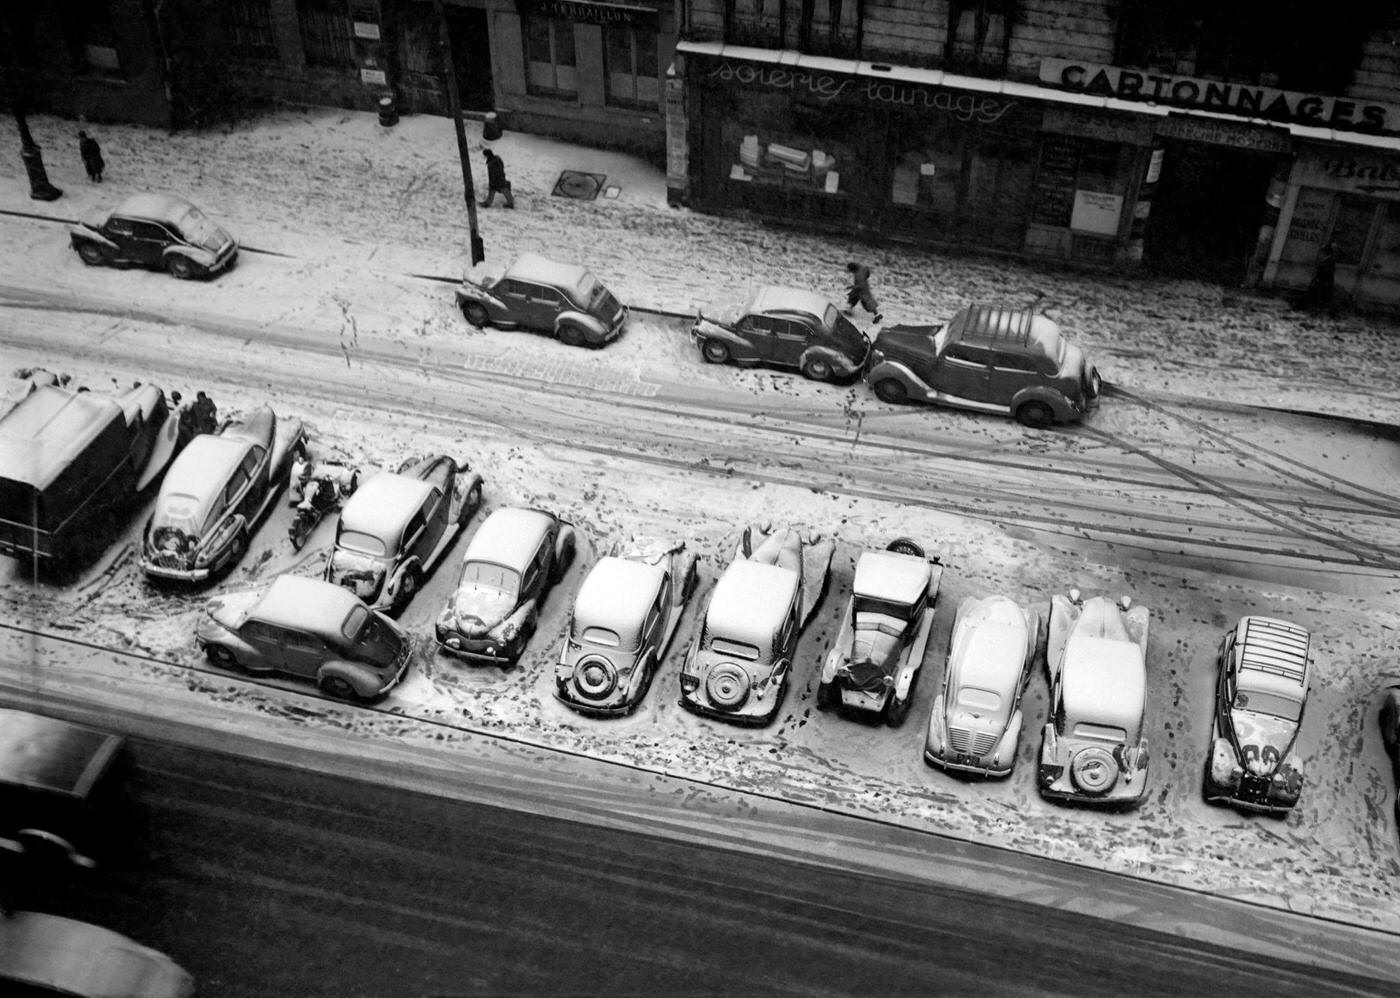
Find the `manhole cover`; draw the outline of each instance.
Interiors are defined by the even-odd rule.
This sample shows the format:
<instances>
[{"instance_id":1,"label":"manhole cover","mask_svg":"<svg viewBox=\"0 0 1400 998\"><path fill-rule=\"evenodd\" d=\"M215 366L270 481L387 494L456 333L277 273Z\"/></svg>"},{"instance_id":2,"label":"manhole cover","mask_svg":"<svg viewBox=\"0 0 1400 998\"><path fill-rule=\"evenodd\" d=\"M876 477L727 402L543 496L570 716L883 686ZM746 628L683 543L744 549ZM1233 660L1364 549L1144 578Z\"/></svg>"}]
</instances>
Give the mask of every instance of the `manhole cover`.
<instances>
[{"instance_id":1,"label":"manhole cover","mask_svg":"<svg viewBox=\"0 0 1400 998\"><path fill-rule=\"evenodd\" d=\"M602 189L607 176L570 170L566 170L561 173L552 191L552 195L584 200L594 200Z\"/></svg>"}]
</instances>

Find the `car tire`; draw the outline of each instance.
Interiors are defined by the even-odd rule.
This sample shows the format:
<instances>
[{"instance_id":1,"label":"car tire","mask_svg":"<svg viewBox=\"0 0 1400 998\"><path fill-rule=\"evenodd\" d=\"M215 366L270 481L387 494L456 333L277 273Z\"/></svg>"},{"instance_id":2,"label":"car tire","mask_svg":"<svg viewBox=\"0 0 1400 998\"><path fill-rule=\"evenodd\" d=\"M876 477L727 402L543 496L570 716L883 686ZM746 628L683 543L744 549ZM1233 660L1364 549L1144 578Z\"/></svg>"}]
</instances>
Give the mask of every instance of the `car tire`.
<instances>
[{"instance_id":1,"label":"car tire","mask_svg":"<svg viewBox=\"0 0 1400 998\"><path fill-rule=\"evenodd\" d=\"M184 257L177 254L167 258L166 269L172 277L181 280L187 280L196 276L197 268L191 261Z\"/></svg>"},{"instance_id":2,"label":"car tire","mask_svg":"<svg viewBox=\"0 0 1400 998\"><path fill-rule=\"evenodd\" d=\"M459 513L458 522L465 525L480 508L482 502L483 486L478 482L472 486L463 500Z\"/></svg>"},{"instance_id":3,"label":"car tire","mask_svg":"<svg viewBox=\"0 0 1400 998\"><path fill-rule=\"evenodd\" d=\"M924 549L915 541L907 537L899 537L889 543L885 549L889 552L920 558L926 557Z\"/></svg>"},{"instance_id":4,"label":"car tire","mask_svg":"<svg viewBox=\"0 0 1400 998\"><path fill-rule=\"evenodd\" d=\"M1049 406L1042 402L1036 401L1029 401L1018 407L1015 413L1015 417L1018 422L1027 427L1039 429L1051 426L1054 421L1054 415Z\"/></svg>"},{"instance_id":5,"label":"car tire","mask_svg":"<svg viewBox=\"0 0 1400 998\"><path fill-rule=\"evenodd\" d=\"M834 370L830 361L824 358L810 358L802 367L802 374L807 378L814 381L824 382L831 381L834 375Z\"/></svg>"},{"instance_id":6,"label":"car tire","mask_svg":"<svg viewBox=\"0 0 1400 998\"><path fill-rule=\"evenodd\" d=\"M705 361L712 364L723 364L730 361L730 352L728 346L722 342L710 339L702 341L701 348L702 357Z\"/></svg>"},{"instance_id":7,"label":"car tire","mask_svg":"<svg viewBox=\"0 0 1400 998\"><path fill-rule=\"evenodd\" d=\"M1077 752L1071 760L1070 769L1071 778L1076 788L1087 796L1096 797L1102 796L1111 790L1117 781L1118 771L1118 763L1107 749L1096 746L1090 746Z\"/></svg>"},{"instance_id":8,"label":"car tire","mask_svg":"<svg viewBox=\"0 0 1400 998\"><path fill-rule=\"evenodd\" d=\"M609 660L597 655L588 655L575 665L572 676L577 693L586 700L599 701L605 699L617 688L619 677L616 667Z\"/></svg>"},{"instance_id":9,"label":"car tire","mask_svg":"<svg viewBox=\"0 0 1400 998\"><path fill-rule=\"evenodd\" d=\"M396 617L404 611L413 597L418 591L422 583L422 574L416 566L406 571L400 583L393 609L393 615Z\"/></svg>"},{"instance_id":10,"label":"car tire","mask_svg":"<svg viewBox=\"0 0 1400 998\"><path fill-rule=\"evenodd\" d=\"M323 676L318 683L319 689L329 697L339 700L353 702L361 699L358 693L348 681L338 676Z\"/></svg>"},{"instance_id":11,"label":"car tire","mask_svg":"<svg viewBox=\"0 0 1400 998\"><path fill-rule=\"evenodd\" d=\"M556 334L558 341L567 346L574 347L582 346L586 338L584 330L572 323L561 323L558 328Z\"/></svg>"},{"instance_id":12,"label":"car tire","mask_svg":"<svg viewBox=\"0 0 1400 998\"><path fill-rule=\"evenodd\" d=\"M84 242L79 245L78 252L79 256L86 265L93 266L103 265L106 261L106 254L96 243Z\"/></svg>"},{"instance_id":13,"label":"car tire","mask_svg":"<svg viewBox=\"0 0 1400 998\"><path fill-rule=\"evenodd\" d=\"M229 648L216 644L208 644L205 650L206 656L211 663L226 669L242 671L242 666L237 657Z\"/></svg>"},{"instance_id":14,"label":"car tire","mask_svg":"<svg viewBox=\"0 0 1400 998\"><path fill-rule=\"evenodd\" d=\"M460 304L461 312L468 323L479 328L485 328L489 323L489 315L485 307L476 302L468 301Z\"/></svg>"},{"instance_id":15,"label":"car tire","mask_svg":"<svg viewBox=\"0 0 1400 998\"><path fill-rule=\"evenodd\" d=\"M706 677L704 684L706 695L712 705L720 710L731 711L739 709L748 699L751 684L746 670L736 664L721 662L714 666Z\"/></svg>"},{"instance_id":16,"label":"car tire","mask_svg":"<svg viewBox=\"0 0 1400 998\"><path fill-rule=\"evenodd\" d=\"M559 582L571 567L575 554L575 538L571 529L562 539L559 556L555 560L551 568L551 582L555 583Z\"/></svg>"},{"instance_id":17,"label":"car tire","mask_svg":"<svg viewBox=\"0 0 1400 998\"><path fill-rule=\"evenodd\" d=\"M901 381L891 378L886 378L874 383L873 388L876 395L881 401L891 404L907 404L909 400L907 388Z\"/></svg>"}]
</instances>

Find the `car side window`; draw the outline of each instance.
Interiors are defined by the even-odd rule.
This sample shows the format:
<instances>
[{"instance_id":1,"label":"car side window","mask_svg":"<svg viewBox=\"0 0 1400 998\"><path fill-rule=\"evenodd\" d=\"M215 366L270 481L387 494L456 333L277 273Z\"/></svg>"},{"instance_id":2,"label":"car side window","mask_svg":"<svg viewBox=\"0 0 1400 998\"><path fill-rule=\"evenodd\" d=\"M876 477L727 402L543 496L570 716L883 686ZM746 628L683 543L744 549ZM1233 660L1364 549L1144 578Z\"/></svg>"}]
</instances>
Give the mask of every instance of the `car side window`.
<instances>
[{"instance_id":1,"label":"car side window","mask_svg":"<svg viewBox=\"0 0 1400 998\"><path fill-rule=\"evenodd\" d=\"M547 305L556 309L561 309L565 307L565 301L556 289L537 286L533 289L532 298L538 303Z\"/></svg>"},{"instance_id":2,"label":"car side window","mask_svg":"<svg viewBox=\"0 0 1400 998\"><path fill-rule=\"evenodd\" d=\"M134 231L132 222L123 218L111 218L106 227L106 231L110 234L125 237L131 237Z\"/></svg>"},{"instance_id":3,"label":"car side window","mask_svg":"<svg viewBox=\"0 0 1400 998\"><path fill-rule=\"evenodd\" d=\"M439 488L433 488L424 503L421 513L425 523L434 519L434 514L438 511L443 499L444 493Z\"/></svg>"},{"instance_id":4,"label":"car side window","mask_svg":"<svg viewBox=\"0 0 1400 998\"><path fill-rule=\"evenodd\" d=\"M804 343L810 338L811 330L806 324L799 320L774 320L775 334L781 338L788 339Z\"/></svg>"},{"instance_id":5,"label":"car side window","mask_svg":"<svg viewBox=\"0 0 1400 998\"><path fill-rule=\"evenodd\" d=\"M132 225L134 238L156 241L168 241L168 234L159 226L151 222L133 221Z\"/></svg>"},{"instance_id":6,"label":"car side window","mask_svg":"<svg viewBox=\"0 0 1400 998\"><path fill-rule=\"evenodd\" d=\"M241 491L249 480L248 474L240 467L232 473L225 488L223 496L223 502L225 506L233 504Z\"/></svg>"},{"instance_id":7,"label":"car side window","mask_svg":"<svg viewBox=\"0 0 1400 998\"><path fill-rule=\"evenodd\" d=\"M945 359L969 366L987 366L992 352L986 348L960 342L950 344L944 354Z\"/></svg>"},{"instance_id":8,"label":"car side window","mask_svg":"<svg viewBox=\"0 0 1400 998\"><path fill-rule=\"evenodd\" d=\"M496 289L500 294L518 297L524 297L527 293L527 287L520 282L515 280L503 280L498 284Z\"/></svg>"},{"instance_id":9,"label":"car side window","mask_svg":"<svg viewBox=\"0 0 1400 998\"><path fill-rule=\"evenodd\" d=\"M408 520L403 533L403 547L407 548L422 530L426 521L426 507L420 507Z\"/></svg>"},{"instance_id":10,"label":"car side window","mask_svg":"<svg viewBox=\"0 0 1400 998\"><path fill-rule=\"evenodd\" d=\"M769 316L763 315L753 315L748 318L749 327L752 331L768 335L773 335L776 331L776 325L778 321Z\"/></svg>"},{"instance_id":11,"label":"car side window","mask_svg":"<svg viewBox=\"0 0 1400 998\"><path fill-rule=\"evenodd\" d=\"M547 536L531 560L525 572L522 585L522 592L532 592L536 586L542 574L542 568L551 539Z\"/></svg>"},{"instance_id":12,"label":"car side window","mask_svg":"<svg viewBox=\"0 0 1400 998\"><path fill-rule=\"evenodd\" d=\"M279 644L281 639L281 629L268 623L257 620L249 620L242 626L241 633L246 640L272 644Z\"/></svg>"},{"instance_id":13,"label":"car side window","mask_svg":"<svg viewBox=\"0 0 1400 998\"><path fill-rule=\"evenodd\" d=\"M1037 372L1037 366L1033 357L1027 354L1002 350L992 352L992 365L995 369L1032 373Z\"/></svg>"},{"instance_id":14,"label":"car side window","mask_svg":"<svg viewBox=\"0 0 1400 998\"><path fill-rule=\"evenodd\" d=\"M284 643L289 650L312 652L322 650L322 642L317 638L307 633L293 630L289 630L284 633Z\"/></svg>"},{"instance_id":15,"label":"car side window","mask_svg":"<svg viewBox=\"0 0 1400 998\"><path fill-rule=\"evenodd\" d=\"M251 478L253 474L261 463L265 452L264 448L255 446L248 453L240 464L240 472L247 478Z\"/></svg>"}]
</instances>

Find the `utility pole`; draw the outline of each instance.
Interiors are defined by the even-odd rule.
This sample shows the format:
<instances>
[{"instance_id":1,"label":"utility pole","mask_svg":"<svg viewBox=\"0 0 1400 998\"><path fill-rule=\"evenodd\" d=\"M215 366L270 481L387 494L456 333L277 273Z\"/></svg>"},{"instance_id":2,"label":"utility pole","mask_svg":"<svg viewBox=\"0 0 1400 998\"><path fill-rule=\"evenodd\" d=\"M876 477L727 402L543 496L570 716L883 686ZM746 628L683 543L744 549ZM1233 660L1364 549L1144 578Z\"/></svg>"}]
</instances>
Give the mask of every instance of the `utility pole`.
<instances>
[{"instance_id":1,"label":"utility pole","mask_svg":"<svg viewBox=\"0 0 1400 998\"><path fill-rule=\"evenodd\" d=\"M454 124L463 177L464 193L468 214L472 264L484 262L484 245L478 229L477 208L469 157L469 150L462 116L455 69L443 0L433 0L439 23L440 41L444 62L449 109Z\"/></svg>"}]
</instances>

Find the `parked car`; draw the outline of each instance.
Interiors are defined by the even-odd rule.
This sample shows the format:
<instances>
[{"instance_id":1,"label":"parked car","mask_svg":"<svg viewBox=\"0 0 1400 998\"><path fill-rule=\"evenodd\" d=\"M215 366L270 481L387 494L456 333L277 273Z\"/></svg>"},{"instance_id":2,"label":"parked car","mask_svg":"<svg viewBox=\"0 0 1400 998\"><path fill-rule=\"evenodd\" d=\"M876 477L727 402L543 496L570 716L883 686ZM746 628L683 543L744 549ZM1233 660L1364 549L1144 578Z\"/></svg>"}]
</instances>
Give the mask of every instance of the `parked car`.
<instances>
[{"instance_id":1,"label":"parked car","mask_svg":"<svg viewBox=\"0 0 1400 998\"><path fill-rule=\"evenodd\" d=\"M975 304L961 309L944 325L895 325L882 330L872 346L864 377L881 400L891 403L922 402L1014 416L1022 424L1037 428L1078 419L1098 408L1102 380L1079 346L1067 340L1057 323L1038 313Z\"/></svg>"},{"instance_id":2,"label":"parked car","mask_svg":"<svg viewBox=\"0 0 1400 998\"><path fill-rule=\"evenodd\" d=\"M1084 601L1078 590L1071 590L1069 599L1056 595L1052 600L1047 648L1047 667L1050 675L1051 716L1043 731L1038 786L1044 797L1122 808L1137 807L1145 796L1148 772L1148 748L1144 730L1146 675L1145 663L1149 614L1146 607L1133 607L1126 596L1116 603L1101 595Z\"/></svg>"},{"instance_id":3,"label":"parked car","mask_svg":"<svg viewBox=\"0 0 1400 998\"><path fill-rule=\"evenodd\" d=\"M176 452L178 443L178 420L170 410L162 390L155 385L138 385L114 397L47 384L34 387L0 420L0 554L60 564L79 558L111 534L111 521L130 515L138 497L164 474Z\"/></svg>"},{"instance_id":4,"label":"parked car","mask_svg":"<svg viewBox=\"0 0 1400 998\"><path fill-rule=\"evenodd\" d=\"M696 554L686 550L684 543L639 539L611 555L601 558L590 571L577 592L569 631L555 669L557 699L583 714L606 716L628 714L642 702L669 646L698 579Z\"/></svg>"},{"instance_id":5,"label":"parked car","mask_svg":"<svg viewBox=\"0 0 1400 998\"><path fill-rule=\"evenodd\" d=\"M256 673L279 673L313 680L326 695L345 700L369 700L383 695L400 680L410 665L413 648L409 635L385 615L371 609L344 588L319 580L283 575L264 587L224 595L210 601L196 626L196 641L211 662L222 667Z\"/></svg>"},{"instance_id":6,"label":"parked car","mask_svg":"<svg viewBox=\"0 0 1400 998\"><path fill-rule=\"evenodd\" d=\"M832 302L812 292L775 286L760 287L742 308L730 303L708 306L699 311L690 333L706 362L795 368L809 379L823 381L858 376L870 347L869 339Z\"/></svg>"},{"instance_id":7,"label":"parked car","mask_svg":"<svg viewBox=\"0 0 1400 998\"><path fill-rule=\"evenodd\" d=\"M51 914L32 911L18 911L0 919L0 991L18 998L45 996L71 996L75 998L192 998L195 992L194 979L166 955L139 944L125 936L99 926Z\"/></svg>"},{"instance_id":8,"label":"parked car","mask_svg":"<svg viewBox=\"0 0 1400 998\"><path fill-rule=\"evenodd\" d=\"M345 502L336 529L335 547L325 567L324 579L348 588L373 608L397 615L402 612L427 576L481 505L484 480L467 465L442 454L406 462L397 473L382 473L364 481Z\"/></svg>"},{"instance_id":9,"label":"parked car","mask_svg":"<svg viewBox=\"0 0 1400 998\"><path fill-rule=\"evenodd\" d=\"M698 714L739 724L765 725L776 716L791 677L793 658L800 633L823 589L833 547L803 537L794 527L745 529L735 557L718 580L705 610L702 630L689 649L681 673L681 706Z\"/></svg>"},{"instance_id":10,"label":"parked car","mask_svg":"<svg viewBox=\"0 0 1400 998\"><path fill-rule=\"evenodd\" d=\"M182 197L162 194L137 194L128 198L114 209L91 213L70 228L70 244L87 265L115 264L132 265L165 270L178 279L212 276L232 266L238 256L238 244L226 231L212 221L198 208Z\"/></svg>"},{"instance_id":11,"label":"parked car","mask_svg":"<svg viewBox=\"0 0 1400 998\"><path fill-rule=\"evenodd\" d=\"M217 434L197 434L176 459L163 483L144 533L139 564L151 578L187 582L201 582L239 559L246 550L253 532L273 505L279 490L285 483L294 452L304 447L304 429L300 419L279 419L269 406L260 406L244 418L227 421Z\"/></svg>"},{"instance_id":12,"label":"parked car","mask_svg":"<svg viewBox=\"0 0 1400 998\"><path fill-rule=\"evenodd\" d=\"M967 597L957 609L941 689L935 700L929 721L924 756L926 763L940 768L986 777L1006 777L1012 772L1018 749L1023 720L1020 703L1029 681L1039 639L1040 615L1004 596Z\"/></svg>"},{"instance_id":13,"label":"parked car","mask_svg":"<svg viewBox=\"0 0 1400 998\"><path fill-rule=\"evenodd\" d=\"M548 511L510 506L495 511L481 524L464 554L458 585L435 624L435 637L442 651L467 659L506 665L516 662L536 630L540 604L573 562L576 541L573 527Z\"/></svg>"},{"instance_id":14,"label":"parked car","mask_svg":"<svg viewBox=\"0 0 1400 998\"><path fill-rule=\"evenodd\" d=\"M457 304L467 321L478 327L522 328L550 334L566 345L600 347L621 335L628 311L598 279L583 266L555 262L535 253L523 254L497 276L480 264L467 274L456 293Z\"/></svg>"},{"instance_id":15,"label":"parked car","mask_svg":"<svg viewBox=\"0 0 1400 998\"><path fill-rule=\"evenodd\" d=\"M1396 824L1400 829L1400 687L1391 687L1385 694L1378 717L1383 741L1392 765L1392 774L1397 785L1397 793L1393 795Z\"/></svg>"},{"instance_id":16,"label":"parked car","mask_svg":"<svg viewBox=\"0 0 1400 998\"><path fill-rule=\"evenodd\" d=\"M1297 741L1309 688L1310 636L1307 630L1285 621L1261 616L1245 616L1224 636L1218 654L1218 676L1210 755L1204 779L1204 796L1209 803L1226 804L1245 811L1283 814L1295 807L1305 779Z\"/></svg>"},{"instance_id":17,"label":"parked car","mask_svg":"<svg viewBox=\"0 0 1400 998\"><path fill-rule=\"evenodd\" d=\"M862 552L856 564L852 592L837 638L824 663L817 690L817 706L823 708L835 706L882 716L891 727L901 725L909 712L932 625L942 568L936 557L930 559L916 542L903 537L891 543L885 551Z\"/></svg>"}]
</instances>

